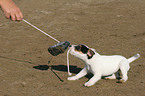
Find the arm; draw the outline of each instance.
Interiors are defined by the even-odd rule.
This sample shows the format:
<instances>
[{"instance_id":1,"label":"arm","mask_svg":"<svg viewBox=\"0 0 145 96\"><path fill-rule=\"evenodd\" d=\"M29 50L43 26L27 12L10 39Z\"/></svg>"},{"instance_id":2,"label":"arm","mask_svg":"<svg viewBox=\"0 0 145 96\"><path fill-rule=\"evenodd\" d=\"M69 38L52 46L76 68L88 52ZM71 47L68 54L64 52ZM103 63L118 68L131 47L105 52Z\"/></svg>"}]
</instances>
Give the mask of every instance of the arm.
<instances>
[{"instance_id":1,"label":"arm","mask_svg":"<svg viewBox=\"0 0 145 96\"><path fill-rule=\"evenodd\" d=\"M9 19L11 18L13 21L18 20L22 20L23 19L23 15L20 9L19 10L19 6L18 8L17 5L11 0L0 0L0 6L4 12L5 16Z\"/></svg>"}]
</instances>

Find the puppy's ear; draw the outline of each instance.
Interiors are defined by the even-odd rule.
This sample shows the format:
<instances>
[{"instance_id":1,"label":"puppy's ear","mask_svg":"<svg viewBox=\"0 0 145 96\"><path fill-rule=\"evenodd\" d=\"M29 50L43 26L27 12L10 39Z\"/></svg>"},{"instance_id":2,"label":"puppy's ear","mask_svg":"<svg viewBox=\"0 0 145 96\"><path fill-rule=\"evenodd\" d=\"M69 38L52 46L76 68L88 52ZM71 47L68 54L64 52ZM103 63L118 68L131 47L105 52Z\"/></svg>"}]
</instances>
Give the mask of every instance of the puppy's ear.
<instances>
[{"instance_id":1,"label":"puppy's ear","mask_svg":"<svg viewBox=\"0 0 145 96\"><path fill-rule=\"evenodd\" d=\"M88 59L91 59L95 53L95 52L90 49L89 49L87 53Z\"/></svg>"}]
</instances>

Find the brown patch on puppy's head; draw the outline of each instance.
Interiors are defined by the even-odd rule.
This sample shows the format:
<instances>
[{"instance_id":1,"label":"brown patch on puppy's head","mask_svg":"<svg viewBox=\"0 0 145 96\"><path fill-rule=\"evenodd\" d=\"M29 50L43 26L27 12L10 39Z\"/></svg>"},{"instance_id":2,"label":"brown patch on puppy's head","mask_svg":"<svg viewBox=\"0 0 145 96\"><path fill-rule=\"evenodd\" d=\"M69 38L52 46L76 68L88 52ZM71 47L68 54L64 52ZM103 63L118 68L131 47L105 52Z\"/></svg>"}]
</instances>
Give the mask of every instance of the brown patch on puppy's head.
<instances>
[{"instance_id":1,"label":"brown patch on puppy's head","mask_svg":"<svg viewBox=\"0 0 145 96\"><path fill-rule=\"evenodd\" d=\"M87 54L88 59L91 59L95 53L90 49L86 46L82 44L78 44L80 45L75 46L75 51L77 51L82 54Z\"/></svg>"},{"instance_id":2,"label":"brown patch on puppy's head","mask_svg":"<svg viewBox=\"0 0 145 96\"><path fill-rule=\"evenodd\" d=\"M95 53L90 49L89 49L87 53L88 59L91 59Z\"/></svg>"},{"instance_id":3,"label":"brown patch on puppy's head","mask_svg":"<svg viewBox=\"0 0 145 96\"><path fill-rule=\"evenodd\" d=\"M77 51L81 53L86 54L88 52L89 48L86 46L82 44L78 44L80 45L75 46L75 51Z\"/></svg>"}]
</instances>

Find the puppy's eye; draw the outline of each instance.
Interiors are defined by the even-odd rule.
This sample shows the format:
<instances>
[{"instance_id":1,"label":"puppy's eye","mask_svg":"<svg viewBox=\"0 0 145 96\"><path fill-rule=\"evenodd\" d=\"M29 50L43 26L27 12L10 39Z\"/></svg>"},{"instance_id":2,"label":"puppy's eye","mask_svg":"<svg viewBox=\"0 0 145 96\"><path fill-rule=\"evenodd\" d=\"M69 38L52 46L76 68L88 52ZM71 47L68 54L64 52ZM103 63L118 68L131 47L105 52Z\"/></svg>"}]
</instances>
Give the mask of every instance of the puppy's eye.
<instances>
[{"instance_id":1,"label":"puppy's eye","mask_svg":"<svg viewBox=\"0 0 145 96\"><path fill-rule=\"evenodd\" d=\"M80 46L76 46L75 49L76 50L80 51L81 49L81 47Z\"/></svg>"}]
</instances>

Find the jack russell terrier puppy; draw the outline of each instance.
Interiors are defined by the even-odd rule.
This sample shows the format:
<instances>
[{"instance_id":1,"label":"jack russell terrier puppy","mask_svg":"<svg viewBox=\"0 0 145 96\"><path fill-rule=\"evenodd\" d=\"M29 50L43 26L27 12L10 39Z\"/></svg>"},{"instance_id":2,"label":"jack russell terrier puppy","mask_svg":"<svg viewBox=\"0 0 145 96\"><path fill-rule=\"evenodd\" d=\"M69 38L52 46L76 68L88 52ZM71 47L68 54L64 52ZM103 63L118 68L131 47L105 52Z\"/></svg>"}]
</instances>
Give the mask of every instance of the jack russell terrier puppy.
<instances>
[{"instance_id":1,"label":"jack russell terrier puppy","mask_svg":"<svg viewBox=\"0 0 145 96\"><path fill-rule=\"evenodd\" d=\"M85 62L85 66L77 75L70 77L68 77L68 80L77 80L85 76L89 72L93 73L94 76L87 82L83 85L87 87L94 85L97 81L101 79L102 76L106 76L113 75L109 77L106 78L109 79L116 79L115 73L120 69L120 70L122 74L122 79L120 79L120 82L124 82L127 81L128 78L127 73L128 72L130 68L129 64L133 61L140 57L140 56L141 55L137 54L132 57L128 59L125 58L125 57L118 55L107 56L105 55L101 55L96 52L95 49L89 48L89 47L85 45L80 44L78 45L71 45L69 51L70 49L70 54L73 55L78 58Z\"/></svg>"}]
</instances>

